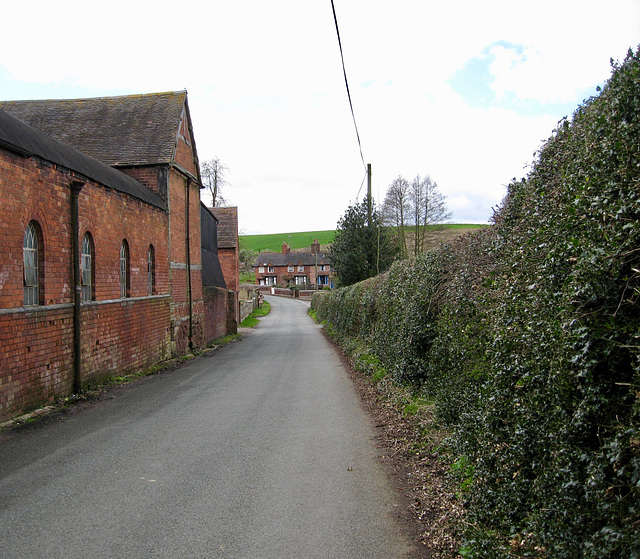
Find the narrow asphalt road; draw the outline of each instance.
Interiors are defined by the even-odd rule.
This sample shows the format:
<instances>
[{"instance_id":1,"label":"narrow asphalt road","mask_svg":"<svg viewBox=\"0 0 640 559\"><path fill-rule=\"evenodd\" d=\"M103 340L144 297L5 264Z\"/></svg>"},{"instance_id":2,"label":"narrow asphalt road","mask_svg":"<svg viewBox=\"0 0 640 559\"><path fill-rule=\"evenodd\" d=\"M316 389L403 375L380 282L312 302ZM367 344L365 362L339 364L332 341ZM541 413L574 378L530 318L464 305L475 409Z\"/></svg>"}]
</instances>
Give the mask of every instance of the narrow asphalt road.
<instances>
[{"instance_id":1,"label":"narrow asphalt road","mask_svg":"<svg viewBox=\"0 0 640 559\"><path fill-rule=\"evenodd\" d=\"M3 559L34 558L261 558L392 559L404 557L411 547L397 520L399 503L376 457L373 428L335 351L306 313L307 306L298 300L271 298L272 312L244 339L194 360L172 372L156 375L115 391L114 396L65 419L14 433L0 443L0 555Z\"/></svg>"}]
</instances>

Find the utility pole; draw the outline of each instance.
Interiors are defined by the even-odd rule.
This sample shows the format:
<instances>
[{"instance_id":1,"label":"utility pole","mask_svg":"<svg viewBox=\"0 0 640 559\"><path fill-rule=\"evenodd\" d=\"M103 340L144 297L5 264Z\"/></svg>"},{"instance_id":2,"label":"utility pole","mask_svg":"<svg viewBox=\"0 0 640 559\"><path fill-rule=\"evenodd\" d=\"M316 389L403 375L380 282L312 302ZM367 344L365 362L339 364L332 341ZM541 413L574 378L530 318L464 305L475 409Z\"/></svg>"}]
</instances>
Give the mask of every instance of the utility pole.
<instances>
[{"instance_id":1,"label":"utility pole","mask_svg":"<svg viewBox=\"0 0 640 559\"><path fill-rule=\"evenodd\" d=\"M367 174L368 188L367 192L368 210L368 223L371 224L372 222L372 177L371 164L367 164Z\"/></svg>"}]
</instances>

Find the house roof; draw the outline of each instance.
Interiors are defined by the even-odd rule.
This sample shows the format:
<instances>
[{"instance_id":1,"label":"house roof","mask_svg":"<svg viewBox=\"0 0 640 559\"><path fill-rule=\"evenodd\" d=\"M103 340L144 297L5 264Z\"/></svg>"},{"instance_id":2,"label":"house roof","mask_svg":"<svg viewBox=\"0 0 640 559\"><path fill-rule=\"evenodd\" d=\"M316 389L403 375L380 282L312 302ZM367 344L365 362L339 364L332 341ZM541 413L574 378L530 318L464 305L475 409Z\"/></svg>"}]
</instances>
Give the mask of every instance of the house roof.
<instances>
[{"instance_id":1,"label":"house roof","mask_svg":"<svg viewBox=\"0 0 640 559\"><path fill-rule=\"evenodd\" d=\"M208 209L218 220L218 248L238 248L238 214L237 207L213 207Z\"/></svg>"},{"instance_id":2,"label":"house roof","mask_svg":"<svg viewBox=\"0 0 640 559\"><path fill-rule=\"evenodd\" d=\"M81 176L139 199L167 211L167 205L157 194L133 178L48 136L0 109L0 147L27 157L35 156L68 169Z\"/></svg>"},{"instance_id":3,"label":"house roof","mask_svg":"<svg viewBox=\"0 0 640 559\"><path fill-rule=\"evenodd\" d=\"M181 117L186 107L187 91L82 99L51 100L0 101L0 108L49 136L111 166L128 166L170 164L173 160Z\"/></svg>"},{"instance_id":4,"label":"house roof","mask_svg":"<svg viewBox=\"0 0 640 559\"><path fill-rule=\"evenodd\" d=\"M290 264L295 265L300 264L310 266L316 264L316 254L309 252L290 252L285 254L281 253L260 253L256 258L254 267L270 265L275 266L287 266ZM325 252L317 252L317 264L330 264L330 260Z\"/></svg>"}]
</instances>

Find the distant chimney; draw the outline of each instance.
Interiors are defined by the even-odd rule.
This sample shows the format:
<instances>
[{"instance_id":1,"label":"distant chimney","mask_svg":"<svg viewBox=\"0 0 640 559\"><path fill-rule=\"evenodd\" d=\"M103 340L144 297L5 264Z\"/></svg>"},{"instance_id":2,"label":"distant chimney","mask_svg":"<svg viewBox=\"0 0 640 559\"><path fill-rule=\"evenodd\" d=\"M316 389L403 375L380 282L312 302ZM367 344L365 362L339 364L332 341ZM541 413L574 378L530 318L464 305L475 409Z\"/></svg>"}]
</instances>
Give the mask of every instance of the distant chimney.
<instances>
[{"instance_id":1,"label":"distant chimney","mask_svg":"<svg viewBox=\"0 0 640 559\"><path fill-rule=\"evenodd\" d=\"M282 247L282 254L286 254L290 252L290 250L289 245L285 242L283 242Z\"/></svg>"},{"instance_id":2,"label":"distant chimney","mask_svg":"<svg viewBox=\"0 0 640 559\"><path fill-rule=\"evenodd\" d=\"M318 254L320 251L320 245L318 239L315 239L311 246L311 253L314 254Z\"/></svg>"}]
</instances>

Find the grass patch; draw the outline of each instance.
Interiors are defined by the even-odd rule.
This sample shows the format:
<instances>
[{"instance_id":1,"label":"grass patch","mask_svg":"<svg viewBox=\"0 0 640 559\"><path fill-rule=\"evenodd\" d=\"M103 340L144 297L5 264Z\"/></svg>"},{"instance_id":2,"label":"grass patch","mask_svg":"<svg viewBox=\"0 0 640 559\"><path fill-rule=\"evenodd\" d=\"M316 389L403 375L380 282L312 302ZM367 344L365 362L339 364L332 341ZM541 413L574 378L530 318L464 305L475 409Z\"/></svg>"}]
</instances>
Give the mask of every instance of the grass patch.
<instances>
[{"instance_id":1,"label":"grass patch","mask_svg":"<svg viewBox=\"0 0 640 559\"><path fill-rule=\"evenodd\" d=\"M271 309L270 305L267 301L263 301L262 306L254 310L239 326L247 328L252 328L256 327L260 323L259 319L269 314Z\"/></svg>"}]
</instances>

